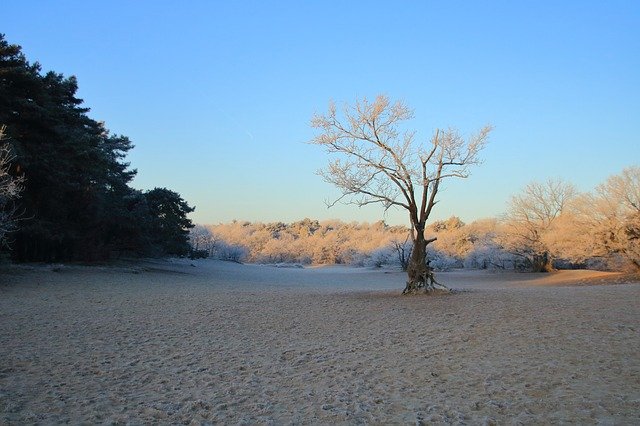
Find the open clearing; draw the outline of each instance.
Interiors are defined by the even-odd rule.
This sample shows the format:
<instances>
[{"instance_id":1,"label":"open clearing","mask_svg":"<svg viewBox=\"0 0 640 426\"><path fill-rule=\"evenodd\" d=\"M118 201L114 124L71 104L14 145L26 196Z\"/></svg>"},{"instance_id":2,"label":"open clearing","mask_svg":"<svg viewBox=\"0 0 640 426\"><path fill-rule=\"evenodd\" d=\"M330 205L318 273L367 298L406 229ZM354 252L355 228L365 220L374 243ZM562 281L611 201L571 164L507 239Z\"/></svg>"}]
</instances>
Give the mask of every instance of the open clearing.
<instances>
[{"instance_id":1,"label":"open clearing","mask_svg":"<svg viewBox=\"0 0 640 426\"><path fill-rule=\"evenodd\" d=\"M399 296L406 278L399 272L334 267L294 269L204 261L193 262L162 262L116 267L6 267L0 271L0 423L310 423L574 423L640 424L640 284L619 284L625 277L607 273L571 271L543 275L457 271L437 275L445 285L468 291L446 296Z\"/></svg>"}]
</instances>

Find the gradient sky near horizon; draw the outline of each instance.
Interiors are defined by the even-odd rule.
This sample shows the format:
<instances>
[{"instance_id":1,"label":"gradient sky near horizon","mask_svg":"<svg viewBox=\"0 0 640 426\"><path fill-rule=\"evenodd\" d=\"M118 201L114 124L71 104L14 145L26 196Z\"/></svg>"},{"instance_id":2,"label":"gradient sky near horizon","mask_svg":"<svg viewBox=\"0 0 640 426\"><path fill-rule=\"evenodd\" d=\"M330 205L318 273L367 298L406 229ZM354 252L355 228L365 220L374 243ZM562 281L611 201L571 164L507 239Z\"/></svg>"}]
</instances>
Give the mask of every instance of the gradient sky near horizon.
<instances>
[{"instance_id":1,"label":"gradient sky near horizon","mask_svg":"<svg viewBox=\"0 0 640 426\"><path fill-rule=\"evenodd\" d=\"M272 1L52 1L4 0L0 30L9 42L20 45L30 62L39 61L44 69L78 77L80 94L94 119L104 121L112 132L129 136L135 145L128 159L139 172L132 186L139 188L167 187L180 193L197 210L191 217L200 224L237 220L291 222L305 217L408 224L405 212L342 205L327 209L324 202L339 193L314 173L330 160L320 147L306 144L315 134L308 124L313 114L325 112L330 99L339 104L382 93L405 101L416 113L411 125L425 141L437 127L456 127L467 135L489 122L495 126L484 160L468 180L447 182L432 217L439 220L456 214L466 221L502 214L509 197L530 181L562 177L586 191L627 166L640 164L640 2L634 1Z\"/></svg>"}]
</instances>

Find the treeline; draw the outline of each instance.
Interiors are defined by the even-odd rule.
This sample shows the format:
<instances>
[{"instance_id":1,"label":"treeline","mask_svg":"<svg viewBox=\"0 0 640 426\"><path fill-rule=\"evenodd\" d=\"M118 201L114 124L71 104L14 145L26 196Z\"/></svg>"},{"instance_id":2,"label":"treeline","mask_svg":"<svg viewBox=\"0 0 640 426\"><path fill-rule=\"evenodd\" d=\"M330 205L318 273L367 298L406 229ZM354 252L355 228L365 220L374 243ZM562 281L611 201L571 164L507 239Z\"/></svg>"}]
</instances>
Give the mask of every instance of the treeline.
<instances>
[{"instance_id":1,"label":"treeline","mask_svg":"<svg viewBox=\"0 0 640 426\"><path fill-rule=\"evenodd\" d=\"M261 263L337 264L361 264L371 252L395 242L404 242L408 235L406 228L399 226L388 226L383 221L372 224L362 223L346 223L339 221L321 221L305 219L300 221L288 224L280 222L272 223L255 223L235 221L231 223L209 226L196 226L191 233L192 246L199 250L203 250L212 256L225 258L229 252L235 253L237 258L233 260Z\"/></svg>"},{"instance_id":2,"label":"treeline","mask_svg":"<svg viewBox=\"0 0 640 426\"><path fill-rule=\"evenodd\" d=\"M163 187L141 192L129 186L136 173L124 159L134 145L126 136L111 134L103 123L88 117L89 110L77 96L78 84L75 76L67 77L53 71L43 72L39 63L29 63L18 45L9 44L0 34L0 126L4 126L4 137L0 147L7 155L0 167L5 170L4 182L16 182L20 191L9 193L0 189L0 228L5 230L0 236L4 251L16 261L97 261L125 255L181 255L189 253L188 234L192 224L186 215L193 210L177 193Z\"/></svg>"},{"instance_id":3,"label":"treeline","mask_svg":"<svg viewBox=\"0 0 640 426\"><path fill-rule=\"evenodd\" d=\"M382 221L374 223L346 223L338 220L322 221L305 219L294 223L258 223L233 221L232 223L205 226L197 225L191 232L191 246L202 256L234 261L273 264L286 263L308 265L344 264L353 266L390 267L405 267L410 255L412 243L409 228L402 226L390 226ZM429 246L428 257L433 267L440 270L465 267L474 268L499 268L510 269L522 267L515 256L502 250L494 241L500 226L498 220L481 220L465 225L457 216L446 220L433 222L425 232L430 236L437 236L438 240Z\"/></svg>"},{"instance_id":4,"label":"treeline","mask_svg":"<svg viewBox=\"0 0 640 426\"><path fill-rule=\"evenodd\" d=\"M433 222L424 230L427 238L437 237L436 241L429 245L427 256L431 266L438 270L457 268L521 270L526 271L549 271L555 269L579 268L640 271L640 167L632 166L609 178L590 193L579 193L571 183L558 179L531 183L510 199L506 213L501 218L479 220L466 224L456 217ZM400 226L388 226L383 221L372 224L304 219L290 224L237 222L208 226L197 226L191 233L191 245L202 255L228 260L264 263L334 264L347 264L357 266L384 266L405 267L411 250L410 229Z\"/></svg>"}]
</instances>

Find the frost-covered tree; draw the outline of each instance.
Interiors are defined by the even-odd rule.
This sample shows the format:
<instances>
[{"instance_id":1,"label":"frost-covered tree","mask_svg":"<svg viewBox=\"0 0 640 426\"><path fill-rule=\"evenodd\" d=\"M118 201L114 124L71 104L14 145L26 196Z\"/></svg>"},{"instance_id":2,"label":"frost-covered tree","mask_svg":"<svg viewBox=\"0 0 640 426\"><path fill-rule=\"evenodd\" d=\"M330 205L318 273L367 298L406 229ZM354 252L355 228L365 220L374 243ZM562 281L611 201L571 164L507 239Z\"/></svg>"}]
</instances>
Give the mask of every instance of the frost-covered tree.
<instances>
[{"instance_id":1,"label":"frost-covered tree","mask_svg":"<svg viewBox=\"0 0 640 426\"><path fill-rule=\"evenodd\" d=\"M471 233L472 227L468 226L457 217L453 216L448 219L433 222L428 228L428 232L433 233L437 239L434 243L434 248L452 258L458 259L460 264L465 257L473 248L474 242L477 237Z\"/></svg>"},{"instance_id":2,"label":"frost-covered tree","mask_svg":"<svg viewBox=\"0 0 640 426\"><path fill-rule=\"evenodd\" d=\"M451 178L465 178L469 176L470 166L480 163L479 154L487 142L491 127L487 126L468 139L464 139L455 129L436 130L431 140L425 143L416 142L414 131L401 131L401 126L413 116L413 112L402 102L393 103L385 96L380 95L372 103L365 99L358 101L352 106L346 106L340 114L334 103L330 104L327 114L314 116L311 125L320 132L311 142L325 148L327 152L340 156L320 173L326 181L338 187L342 193L331 205L341 201L361 206L372 204L380 204L386 209L396 206L407 210L412 229L413 248L407 270L408 280L403 293L414 293L422 289L429 291L436 289L432 271L427 262L427 245L435 240L424 235L426 224L437 201L437 196L443 180Z\"/></svg>"},{"instance_id":3,"label":"frost-covered tree","mask_svg":"<svg viewBox=\"0 0 640 426\"><path fill-rule=\"evenodd\" d=\"M407 271L407 270L411 256L411 252L413 247L412 243L409 241L410 235L408 234L404 240L400 239L396 239L392 240L391 244L395 253L397 260L399 265L403 271Z\"/></svg>"},{"instance_id":4,"label":"frost-covered tree","mask_svg":"<svg viewBox=\"0 0 640 426\"><path fill-rule=\"evenodd\" d=\"M601 258L613 268L628 267L640 273L640 167L634 166L624 169L620 174L609 177L605 182L599 185L593 193L583 195L574 204L573 216L571 221L566 224L565 231L563 238L567 252L579 260L594 258Z\"/></svg>"},{"instance_id":5,"label":"frost-covered tree","mask_svg":"<svg viewBox=\"0 0 640 426\"><path fill-rule=\"evenodd\" d=\"M605 221L595 219L598 225L595 243L600 249L619 254L625 258L640 273L640 167L633 166L623 170L621 174L610 177L596 189L598 204L597 214Z\"/></svg>"},{"instance_id":6,"label":"frost-covered tree","mask_svg":"<svg viewBox=\"0 0 640 426\"><path fill-rule=\"evenodd\" d=\"M212 232L205 226L197 224L189 231L189 240L192 250L192 255L199 257L208 257L212 256L216 241Z\"/></svg>"},{"instance_id":7,"label":"frost-covered tree","mask_svg":"<svg viewBox=\"0 0 640 426\"><path fill-rule=\"evenodd\" d=\"M508 251L524 260L527 267L535 272L551 271L553 267L553 251L549 241L553 237L554 225L562 213L566 211L568 204L576 195L575 187L571 184L560 179L550 179L543 183L533 182L525 186L521 193L513 196L510 200L505 218L505 228L502 234L497 237L497 241Z\"/></svg>"},{"instance_id":8,"label":"frost-covered tree","mask_svg":"<svg viewBox=\"0 0 640 426\"><path fill-rule=\"evenodd\" d=\"M17 208L15 202L19 197L23 189L23 185L24 177L10 175L10 166L15 157L11 152L10 146L5 140L5 126L0 126L0 247L8 245L7 238L8 234L16 229L16 216Z\"/></svg>"}]
</instances>

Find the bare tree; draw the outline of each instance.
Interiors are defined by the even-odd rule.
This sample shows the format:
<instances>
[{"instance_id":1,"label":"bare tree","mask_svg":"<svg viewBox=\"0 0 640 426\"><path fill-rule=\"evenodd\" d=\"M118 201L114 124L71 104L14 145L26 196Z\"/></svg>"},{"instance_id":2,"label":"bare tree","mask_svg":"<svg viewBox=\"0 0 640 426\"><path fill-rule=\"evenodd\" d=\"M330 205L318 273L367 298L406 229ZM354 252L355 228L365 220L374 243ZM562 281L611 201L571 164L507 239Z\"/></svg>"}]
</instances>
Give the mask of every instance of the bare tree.
<instances>
[{"instance_id":1,"label":"bare tree","mask_svg":"<svg viewBox=\"0 0 640 426\"><path fill-rule=\"evenodd\" d=\"M405 239L402 243L399 239L392 240L391 244L397 256L399 265L403 271L407 271L409 263L409 259L411 258L412 245L407 244L411 235L411 234L408 234Z\"/></svg>"},{"instance_id":2,"label":"bare tree","mask_svg":"<svg viewBox=\"0 0 640 426\"><path fill-rule=\"evenodd\" d=\"M553 267L553 254L549 243L555 223L560 216L566 209L570 201L576 197L576 191L574 185L559 179L550 179L543 183L533 182L525 186L521 194L512 196L505 219L505 231L498 239L501 245L508 251L522 258L530 269L535 272L551 271Z\"/></svg>"},{"instance_id":3,"label":"bare tree","mask_svg":"<svg viewBox=\"0 0 640 426\"><path fill-rule=\"evenodd\" d=\"M192 255L200 256L206 254L206 257L212 256L216 241L215 237L209 229L203 225L197 224L189 231L189 240L192 250Z\"/></svg>"},{"instance_id":4,"label":"bare tree","mask_svg":"<svg viewBox=\"0 0 640 426\"><path fill-rule=\"evenodd\" d=\"M599 185L594 194L586 194L579 198L575 204L575 218L572 222L572 242L580 242L576 245L582 249L584 257L596 257L612 260L616 257L624 261L622 267L629 266L636 272L640 272L640 167L633 166L624 169L620 174L609 177L604 183Z\"/></svg>"},{"instance_id":5,"label":"bare tree","mask_svg":"<svg viewBox=\"0 0 640 426\"><path fill-rule=\"evenodd\" d=\"M0 247L8 245L7 237L9 233L16 230L16 226L17 208L14 201L19 197L23 189L24 176L16 177L10 174L10 167L11 163L15 158L11 151L10 145L5 141L5 135L6 125L0 126Z\"/></svg>"},{"instance_id":6,"label":"bare tree","mask_svg":"<svg viewBox=\"0 0 640 426\"><path fill-rule=\"evenodd\" d=\"M380 203L384 208L399 207L407 210L412 228L413 249L407 270L408 278L404 293L414 293L422 289L428 292L438 288L447 289L435 281L426 256L427 245L436 239L425 237L425 226L437 201L436 197L443 180L449 178L468 178L469 167L480 162L479 153L486 144L492 126L483 127L477 134L466 140L454 129L436 130L429 143L419 143L415 141L415 131L400 131L401 124L413 117L413 112L402 102L391 103L387 97L380 94L373 103L365 99L357 101L353 106L346 106L340 115L335 105L331 102L327 115L314 115L311 126L321 132L310 142L324 147L329 153L341 155L321 173L325 180L341 189L342 195L329 205L342 201L360 206Z\"/></svg>"},{"instance_id":7,"label":"bare tree","mask_svg":"<svg viewBox=\"0 0 640 426\"><path fill-rule=\"evenodd\" d=\"M608 242L603 241L603 245L613 252L621 254L634 268L636 272L640 272L640 167L634 166L624 169L620 175L611 176L601 185L596 189L602 200L606 200L607 206L616 206L613 228L609 233L610 238ZM611 239L612 231L617 234Z\"/></svg>"}]
</instances>

